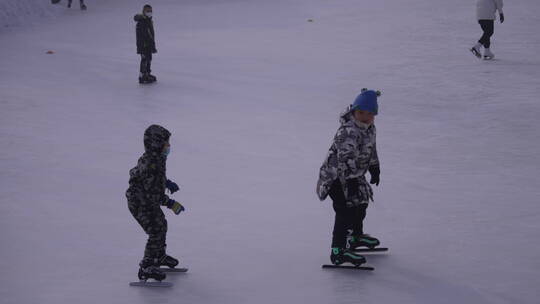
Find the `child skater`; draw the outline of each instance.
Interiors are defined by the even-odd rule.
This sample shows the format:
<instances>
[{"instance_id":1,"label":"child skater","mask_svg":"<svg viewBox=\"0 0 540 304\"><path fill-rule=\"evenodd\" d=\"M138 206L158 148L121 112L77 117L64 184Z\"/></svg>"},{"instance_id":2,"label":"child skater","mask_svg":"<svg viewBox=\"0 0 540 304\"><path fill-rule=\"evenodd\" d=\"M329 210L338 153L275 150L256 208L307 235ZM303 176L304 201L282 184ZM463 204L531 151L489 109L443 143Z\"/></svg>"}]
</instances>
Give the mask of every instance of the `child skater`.
<instances>
[{"instance_id":1,"label":"child skater","mask_svg":"<svg viewBox=\"0 0 540 304\"><path fill-rule=\"evenodd\" d=\"M154 30L152 18L152 7L146 3L143 8L142 14L138 14L134 16L134 20L137 22L136 27L136 35L137 53L141 55L139 83L151 83L157 80L155 76L150 74L151 68L152 54L157 53L154 36Z\"/></svg>"},{"instance_id":2,"label":"child skater","mask_svg":"<svg viewBox=\"0 0 540 304\"><path fill-rule=\"evenodd\" d=\"M484 53L483 58L487 60L493 59L494 55L490 49L491 41L491 37L494 32L494 23L496 12L498 11L501 24L505 21L503 10L503 0L477 0L476 2L477 10L476 8L478 22L483 30L483 34L479 41L470 49L473 54L478 58L482 58L482 55L480 51L481 46L485 47L484 48Z\"/></svg>"},{"instance_id":3,"label":"child skater","mask_svg":"<svg viewBox=\"0 0 540 304\"><path fill-rule=\"evenodd\" d=\"M150 278L160 281L166 278L166 274L159 270L159 266L167 266L172 268L178 265L178 260L166 254L166 244L167 222L160 206L166 206L176 214L185 210L181 204L170 198L164 193L166 189L173 193L179 190L178 185L166 178L166 162L170 149L169 140L171 133L160 125L150 125L144 133L144 142L145 152L139 159L137 165L130 170L129 187L126 192L129 210L148 236L148 238L138 274L139 279L145 281Z\"/></svg>"},{"instance_id":4,"label":"child skater","mask_svg":"<svg viewBox=\"0 0 540 304\"><path fill-rule=\"evenodd\" d=\"M374 123L374 118L378 113L378 106L377 99L381 92L372 90L362 89L362 92L340 117L340 124L326 159L321 167L316 191L321 202L329 195L333 201L333 208L335 212L335 220L332 239L331 262L336 265L348 262L358 266L366 262L364 257L347 249L347 239L348 229L352 227L352 234L350 248L364 246L373 247L379 244L378 240L365 234L363 230L363 221L365 217L368 203L373 200L373 190L364 175L369 171L371 176L370 183L378 185L380 172L376 146L376 129Z\"/></svg>"}]
</instances>

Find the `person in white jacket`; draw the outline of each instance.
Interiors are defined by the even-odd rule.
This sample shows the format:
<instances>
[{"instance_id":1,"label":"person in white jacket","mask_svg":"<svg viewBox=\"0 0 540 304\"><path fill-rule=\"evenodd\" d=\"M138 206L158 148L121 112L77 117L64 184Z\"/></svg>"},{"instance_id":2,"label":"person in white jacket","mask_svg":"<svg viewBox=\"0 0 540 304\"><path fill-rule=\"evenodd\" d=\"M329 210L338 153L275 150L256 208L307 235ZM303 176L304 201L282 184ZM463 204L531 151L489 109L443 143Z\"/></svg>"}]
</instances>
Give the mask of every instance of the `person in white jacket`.
<instances>
[{"instance_id":1,"label":"person in white jacket","mask_svg":"<svg viewBox=\"0 0 540 304\"><path fill-rule=\"evenodd\" d=\"M473 54L478 58L482 58L482 55L479 49L483 46L485 48L484 53L484 59L494 59L494 54L490 51L491 39L490 39L494 32L494 21L496 18L496 12L498 11L501 24L504 22L503 4L503 0L476 0L476 13L478 21L483 31L483 34L479 41L470 49Z\"/></svg>"}]
</instances>

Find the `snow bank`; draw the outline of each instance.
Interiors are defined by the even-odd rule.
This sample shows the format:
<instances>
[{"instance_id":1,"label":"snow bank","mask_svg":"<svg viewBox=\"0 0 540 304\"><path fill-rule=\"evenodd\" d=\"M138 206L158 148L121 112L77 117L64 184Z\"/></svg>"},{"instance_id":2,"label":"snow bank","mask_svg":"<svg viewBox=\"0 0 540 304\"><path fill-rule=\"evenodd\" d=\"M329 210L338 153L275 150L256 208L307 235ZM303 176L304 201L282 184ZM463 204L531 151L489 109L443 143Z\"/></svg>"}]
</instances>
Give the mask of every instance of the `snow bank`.
<instances>
[{"instance_id":1,"label":"snow bank","mask_svg":"<svg viewBox=\"0 0 540 304\"><path fill-rule=\"evenodd\" d=\"M59 6L51 4L50 0L2 0L0 3L0 30L7 29L5 28L27 24L32 24L44 18L48 18L59 14L60 12Z\"/></svg>"}]
</instances>

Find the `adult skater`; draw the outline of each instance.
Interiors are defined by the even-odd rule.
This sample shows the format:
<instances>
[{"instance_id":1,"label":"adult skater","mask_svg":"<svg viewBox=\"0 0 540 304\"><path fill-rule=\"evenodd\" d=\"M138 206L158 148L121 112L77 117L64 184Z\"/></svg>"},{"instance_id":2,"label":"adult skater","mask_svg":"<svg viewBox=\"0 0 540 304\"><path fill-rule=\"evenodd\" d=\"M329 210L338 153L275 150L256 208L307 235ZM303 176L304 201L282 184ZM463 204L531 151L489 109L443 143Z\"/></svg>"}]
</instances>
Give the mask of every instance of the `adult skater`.
<instances>
[{"instance_id":1,"label":"adult skater","mask_svg":"<svg viewBox=\"0 0 540 304\"><path fill-rule=\"evenodd\" d=\"M141 55L139 83L151 83L157 80L155 76L150 74L151 72L151 68L152 54L157 53L155 43L153 22L152 19L152 7L146 3L143 8L142 14L138 14L133 17L136 22L136 35L137 53Z\"/></svg>"},{"instance_id":2,"label":"adult skater","mask_svg":"<svg viewBox=\"0 0 540 304\"><path fill-rule=\"evenodd\" d=\"M333 206L335 213L335 220L332 239L331 262L336 265L348 262L358 266L366 262L365 258L347 249L347 230L352 227L352 243L350 247L357 247L365 244L371 247L379 244L378 240L364 234L363 223L368 203L373 200L373 192L364 175L369 171L372 178L370 183L379 184L379 164L376 147L376 129L374 123L374 117L378 112L377 98L381 93L370 90L363 89L352 105L347 108L340 116L340 124L326 158L321 168L316 191L321 202L329 195L333 201Z\"/></svg>"},{"instance_id":3,"label":"adult skater","mask_svg":"<svg viewBox=\"0 0 540 304\"><path fill-rule=\"evenodd\" d=\"M130 170L129 187L126 192L129 210L148 236L143 258L139 265L138 277L141 281L151 278L161 281L167 276L158 267L164 265L172 268L178 265L178 260L166 254L166 244L167 222L160 206L165 206L171 209L176 215L185 209L181 204L170 198L164 193L166 189L173 193L179 190L178 185L166 178L166 162L170 149L169 140L171 133L160 125L150 125L144 133L144 141L145 153L139 158L137 166Z\"/></svg>"},{"instance_id":4,"label":"adult skater","mask_svg":"<svg viewBox=\"0 0 540 304\"><path fill-rule=\"evenodd\" d=\"M490 49L491 41L491 37L494 32L494 21L496 18L496 12L498 11L501 24L505 21L503 10L503 0L477 0L476 5L477 6L476 11L478 22L483 30L483 34L477 43L470 49L473 54L478 58L482 58L482 55L480 51L481 46L485 47L484 48L484 53L483 58L489 60L494 58L494 54Z\"/></svg>"},{"instance_id":5,"label":"adult skater","mask_svg":"<svg viewBox=\"0 0 540 304\"><path fill-rule=\"evenodd\" d=\"M87 8L85 4L84 5L84 0L80 0L80 9L82 10L86 10ZM72 2L72 0L68 0L67 8L71 8ZM61 1L59 0L51 0L52 3L55 4L59 3Z\"/></svg>"}]
</instances>

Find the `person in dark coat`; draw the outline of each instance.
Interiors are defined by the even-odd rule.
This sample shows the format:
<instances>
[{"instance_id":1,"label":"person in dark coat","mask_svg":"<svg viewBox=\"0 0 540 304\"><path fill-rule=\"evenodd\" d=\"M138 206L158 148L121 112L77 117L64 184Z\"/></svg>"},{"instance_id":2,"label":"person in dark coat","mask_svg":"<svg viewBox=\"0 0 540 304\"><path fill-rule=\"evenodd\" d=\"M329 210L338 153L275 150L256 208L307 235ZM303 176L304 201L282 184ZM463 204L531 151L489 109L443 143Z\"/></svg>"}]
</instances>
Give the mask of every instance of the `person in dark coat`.
<instances>
[{"instance_id":1,"label":"person in dark coat","mask_svg":"<svg viewBox=\"0 0 540 304\"><path fill-rule=\"evenodd\" d=\"M137 165L129 171L130 176L129 187L126 192L126 196L128 203L128 208L130 212L149 237L145 248L143 260L140 262L139 279L144 280L151 278L162 281L166 275L159 270L159 266L174 267L179 264L178 260L166 254L166 245L167 223L165 216L160 207L165 206L177 214L184 211L184 207L178 202L170 198L164 193L167 188L172 194L180 189L177 184L167 179L166 174L166 162L170 149L169 138L171 134L167 129L158 125L150 125L144 133L144 142L145 152L139 159Z\"/></svg>"},{"instance_id":2,"label":"person in dark coat","mask_svg":"<svg viewBox=\"0 0 540 304\"><path fill-rule=\"evenodd\" d=\"M151 68L152 54L157 53L155 42L154 30L152 18L152 8L149 4L144 5L142 14L138 14L133 17L136 22L136 35L137 53L141 55L139 83L150 83L156 81L156 77L151 74Z\"/></svg>"}]
</instances>

